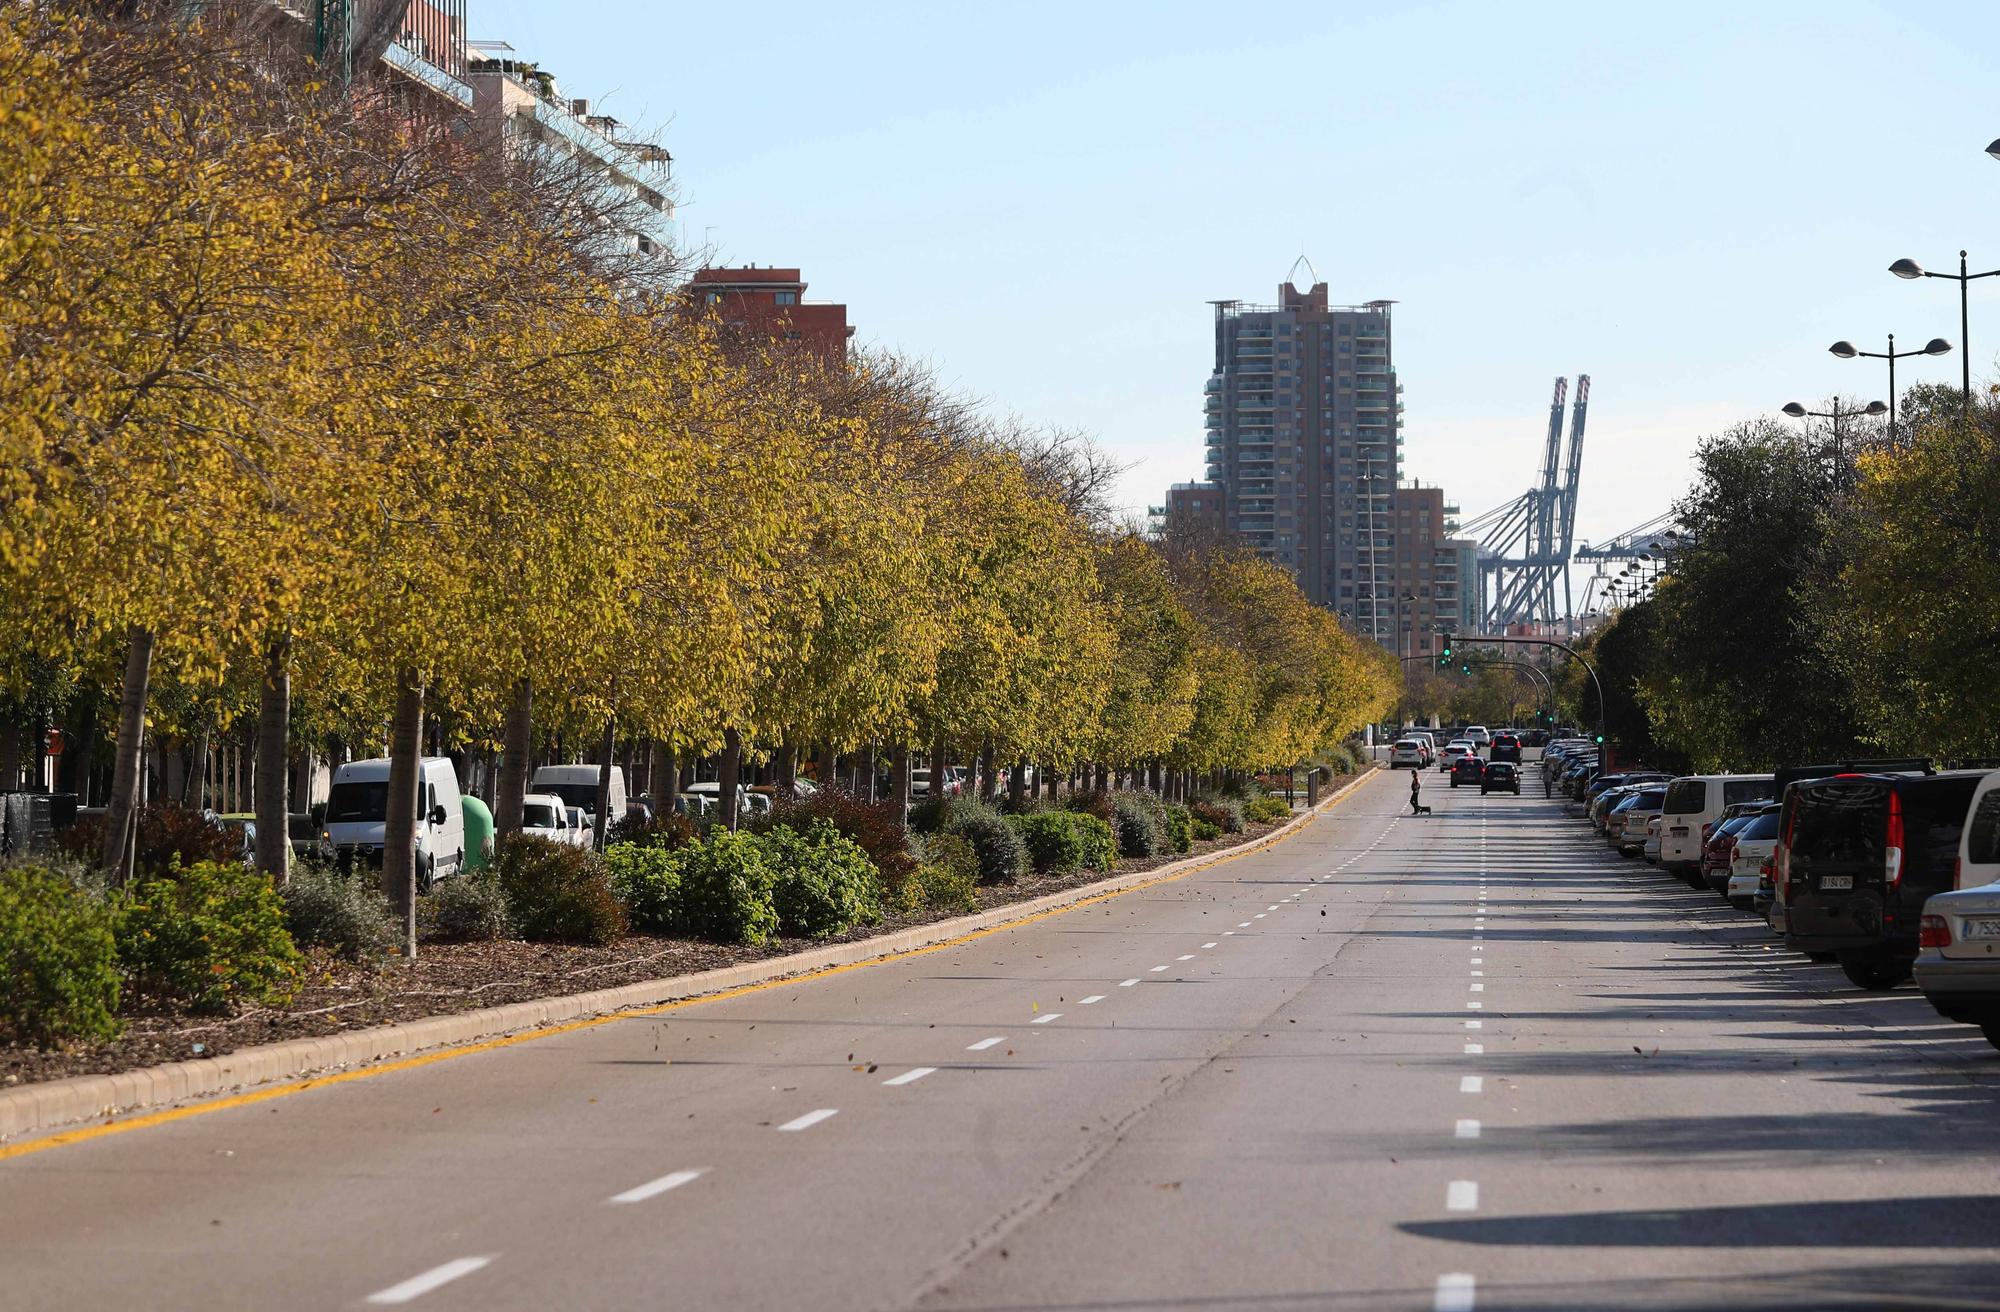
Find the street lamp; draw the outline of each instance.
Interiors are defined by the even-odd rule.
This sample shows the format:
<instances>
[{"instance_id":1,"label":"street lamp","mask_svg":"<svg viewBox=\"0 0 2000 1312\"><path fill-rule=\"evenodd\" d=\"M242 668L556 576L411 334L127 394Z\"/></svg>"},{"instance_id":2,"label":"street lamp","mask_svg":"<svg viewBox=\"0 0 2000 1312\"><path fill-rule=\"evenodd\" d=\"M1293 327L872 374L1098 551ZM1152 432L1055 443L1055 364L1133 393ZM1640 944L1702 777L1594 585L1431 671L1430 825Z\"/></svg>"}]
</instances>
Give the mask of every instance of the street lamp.
<instances>
[{"instance_id":1,"label":"street lamp","mask_svg":"<svg viewBox=\"0 0 2000 1312\"><path fill-rule=\"evenodd\" d=\"M1911 259L1899 259L1888 268L1891 273L1902 279L1939 278L1959 281L1961 292L1961 319L1962 381L1965 403L1969 407L1971 403L1969 367L1970 363L1968 294L1969 282L1975 279L2000 275L2000 268L1975 275L1967 272L1967 251L1960 250L1960 271L1956 274L1927 271Z\"/></svg>"},{"instance_id":2,"label":"street lamp","mask_svg":"<svg viewBox=\"0 0 2000 1312\"><path fill-rule=\"evenodd\" d=\"M1921 349L1898 352L1894 346L1894 334L1888 336L1888 351L1881 353L1860 350L1846 340L1838 341L1827 349L1839 358L1850 359L1859 357L1884 359L1888 361L1889 377L1888 423L1890 440L1894 441L1897 395L1895 381L1895 363L1896 359L1922 355L1941 356L1952 351L1951 342L1941 338L1933 338Z\"/></svg>"},{"instance_id":3,"label":"street lamp","mask_svg":"<svg viewBox=\"0 0 2000 1312\"><path fill-rule=\"evenodd\" d=\"M1844 437L1841 420L1858 416L1878 416L1888 413L1888 406L1880 401L1872 401L1858 409L1842 409L1836 397L1831 412L1810 411L1798 402L1789 402L1781 408L1786 415L1803 420L1812 417L1828 418L1833 423L1833 452L1837 482L1844 468Z\"/></svg>"}]
</instances>

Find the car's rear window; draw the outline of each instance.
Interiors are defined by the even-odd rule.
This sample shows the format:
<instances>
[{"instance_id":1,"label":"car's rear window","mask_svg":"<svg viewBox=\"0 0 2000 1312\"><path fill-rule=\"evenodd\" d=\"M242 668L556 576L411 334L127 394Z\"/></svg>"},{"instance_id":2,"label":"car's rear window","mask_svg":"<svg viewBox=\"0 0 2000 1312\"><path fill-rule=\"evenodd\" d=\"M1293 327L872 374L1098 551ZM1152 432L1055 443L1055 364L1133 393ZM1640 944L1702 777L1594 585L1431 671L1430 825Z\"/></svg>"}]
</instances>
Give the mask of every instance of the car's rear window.
<instances>
[{"instance_id":1,"label":"car's rear window","mask_svg":"<svg viewBox=\"0 0 2000 1312\"><path fill-rule=\"evenodd\" d=\"M1969 861L1976 864L2000 864L2000 788L1995 788L1980 797L1970 816L1966 847Z\"/></svg>"},{"instance_id":2,"label":"car's rear window","mask_svg":"<svg viewBox=\"0 0 2000 1312\"><path fill-rule=\"evenodd\" d=\"M1842 782L1801 789L1796 802L1797 818L1790 844L1793 863L1880 867L1883 860L1889 787L1879 782Z\"/></svg>"},{"instance_id":3,"label":"car's rear window","mask_svg":"<svg viewBox=\"0 0 2000 1312\"><path fill-rule=\"evenodd\" d=\"M1700 779L1686 779L1674 782L1666 792L1664 810L1668 814L1694 814L1706 810L1707 782Z\"/></svg>"},{"instance_id":4,"label":"car's rear window","mask_svg":"<svg viewBox=\"0 0 2000 1312\"><path fill-rule=\"evenodd\" d=\"M1738 840L1774 839L1779 835L1781 815L1776 809L1765 812L1761 812L1747 819L1746 823L1737 831Z\"/></svg>"},{"instance_id":5,"label":"car's rear window","mask_svg":"<svg viewBox=\"0 0 2000 1312\"><path fill-rule=\"evenodd\" d=\"M1653 810L1661 809L1666 797L1666 789L1648 789L1636 794L1637 800L1635 804L1636 809Z\"/></svg>"}]
</instances>

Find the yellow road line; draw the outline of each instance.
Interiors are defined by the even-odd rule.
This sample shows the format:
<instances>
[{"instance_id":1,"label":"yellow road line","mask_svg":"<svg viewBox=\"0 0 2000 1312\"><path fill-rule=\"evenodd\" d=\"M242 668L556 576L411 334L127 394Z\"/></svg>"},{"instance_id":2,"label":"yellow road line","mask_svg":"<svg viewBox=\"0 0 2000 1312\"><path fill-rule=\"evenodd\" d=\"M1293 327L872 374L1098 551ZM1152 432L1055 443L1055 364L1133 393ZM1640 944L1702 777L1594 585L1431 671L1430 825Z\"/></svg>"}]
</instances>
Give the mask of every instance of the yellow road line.
<instances>
[{"instance_id":1,"label":"yellow road line","mask_svg":"<svg viewBox=\"0 0 2000 1312\"><path fill-rule=\"evenodd\" d=\"M781 987L795 986L833 975L960 947L970 942L1190 876L1262 850L1280 840L1268 836L1180 872L1155 878L916 948L676 1000L540 1028L322 1076L314 1076L253 1091L50 1134L0 1148L0 1161L337 1085L427 1066L432 1064L639 1017L647 1017ZM1360 791L1357 784L1327 803L1328 810ZM1286 838L1303 831L1319 817L1317 811Z\"/></svg>"}]
</instances>

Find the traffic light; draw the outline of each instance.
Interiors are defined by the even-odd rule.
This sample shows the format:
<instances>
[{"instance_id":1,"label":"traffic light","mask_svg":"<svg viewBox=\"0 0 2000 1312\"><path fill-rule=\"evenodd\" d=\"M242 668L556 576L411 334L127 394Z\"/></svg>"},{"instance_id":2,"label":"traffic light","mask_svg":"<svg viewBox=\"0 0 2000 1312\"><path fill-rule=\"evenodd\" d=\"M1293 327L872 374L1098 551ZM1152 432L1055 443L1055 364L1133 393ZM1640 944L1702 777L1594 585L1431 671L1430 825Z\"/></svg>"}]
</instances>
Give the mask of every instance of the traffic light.
<instances>
[{"instance_id":1,"label":"traffic light","mask_svg":"<svg viewBox=\"0 0 2000 1312\"><path fill-rule=\"evenodd\" d=\"M1596 735L1594 740L1596 744L1601 745L1605 742L1605 736L1601 734Z\"/></svg>"},{"instance_id":2,"label":"traffic light","mask_svg":"<svg viewBox=\"0 0 2000 1312\"><path fill-rule=\"evenodd\" d=\"M1447 662L1453 656L1453 635L1449 633L1445 633L1442 639L1442 656Z\"/></svg>"}]
</instances>

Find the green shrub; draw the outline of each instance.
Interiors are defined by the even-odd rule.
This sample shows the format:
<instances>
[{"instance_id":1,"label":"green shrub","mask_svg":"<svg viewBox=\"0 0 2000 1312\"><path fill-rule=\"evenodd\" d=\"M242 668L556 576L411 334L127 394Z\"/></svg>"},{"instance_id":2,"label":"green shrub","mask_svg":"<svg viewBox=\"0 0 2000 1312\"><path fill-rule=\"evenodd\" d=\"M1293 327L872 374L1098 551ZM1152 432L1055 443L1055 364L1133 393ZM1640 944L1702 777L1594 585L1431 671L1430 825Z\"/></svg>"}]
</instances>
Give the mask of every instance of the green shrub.
<instances>
[{"instance_id":1,"label":"green shrub","mask_svg":"<svg viewBox=\"0 0 2000 1312\"><path fill-rule=\"evenodd\" d=\"M46 867L23 863L0 870L0 1028L15 1041L49 1047L70 1039L109 1039L118 1033L119 978L113 909L71 881Z\"/></svg>"},{"instance_id":2,"label":"green shrub","mask_svg":"<svg viewBox=\"0 0 2000 1312\"><path fill-rule=\"evenodd\" d=\"M1009 817L1009 822L1020 836L1037 874L1067 875L1083 867L1083 843L1076 826L1077 814L1063 811L1043 811Z\"/></svg>"},{"instance_id":3,"label":"green shrub","mask_svg":"<svg viewBox=\"0 0 2000 1312\"><path fill-rule=\"evenodd\" d=\"M1081 849L1080 863L1084 869L1110 871L1116 863L1118 850L1116 835L1111 825L1093 814L1074 813L1073 824Z\"/></svg>"},{"instance_id":4,"label":"green shrub","mask_svg":"<svg viewBox=\"0 0 2000 1312\"><path fill-rule=\"evenodd\" d=\"M1220 837L1223 831L1219 825L1200 815L1190 815L1190 836L1195 841L1211 841Z\"/></svg>"},{"instance_id":5,"label":"green shrub","mask_svg":"<svg viewBox=\"0 0 2000 1312\"><path fill-rule=\"evenodd\" d=\"M423 938L442 942L482 942L505 938L511 931L508 902L505 892L490 871L443 880L419 903L419 922Z\"/></svg>"},{"instance_id":6,"label":"green shrub","mask_svg":"<svg viewBox=\"0 0 2000 1312\"><path fill-rule=\"evenodd\" d=\"M1117 836L1119 853L1122 857L1144 859L1160 853L1167 845L1163 814L1146 804L1145 795L1134 792L1113 793L1113 827Z\"/></svg>"},{"instance_id":7,"label":"green shrub","mask_svg":"<svg viewBox=\"0 0 2000 1312\"><path fill-rule=\"evenodd\" d=\"M882 885L875 867L861 846L841 834L827 819L819 819L803 830L781 825L762 836L774 877L771 895L781 931L788 935L824 938L840 933L858 923L874 924L881 919Z\"/></svg>"},{"instance_id":8,"label":"green shrub","mask_svg":"<svg viewBox=\"0 0 2000 1312\"><path fill-rule=\"evenodd\" d=\"M1165 827L1171 850L1177 853L1185 853L1190 849L1192 842L1191 824L1192 816L1185 806L1168 804L1164 809Z\"/></svg>"},{"instance_id":9,"label":"green shrub","mask_svg":"<svg viewBox=\"0 0 2000 1312\"><path fill-rule=\"evenodd\" d=\"M1216 826L1223 833L1240 833L1244 826L1244 813L1242 803L1233 798L1206 794L1189 803L1191 814Z\"/></svg>"},{"instance_id":10,"label":"green shrub","mask_svg":"<svg viewBox=\"0 0 2000 1312\"><path fill-rule=\"evenodd\" d=\"M675 855L690 845L671 848L631 842L608 845L602 857L612 889L626 909L632 927L642 931L665 934L683 933L680 893L680 867Z\"/></svg>"},{"instance_id":11,"label":"green shrub","mask_svg":"<svg viewBox=\"0 0 2000 1312\"><path fill-rule=\"evenodd\" d=\"M892 800L870 803L842 789L822 789L808 797L796 799L779 798L772 815L751 827L766 833L780 826L806 832L822 821L861 848L875 868L882 886L897 891L917 865L901 810Z\"/></svg>"},{"instance_id":12,"label":"green shrub","mask_svg":"<svg viewBox=\"0 0 2000 1312\"><path fill-rule=\"evenodd\" d=\"M774 874L770 866L768 846L755 835L716 827L699 843L672 854L678 873L682 928L686 933L720 942L763 944L779 929L779 916L773 901Z\"/></svg>"},{"instance_id":13,"label":"green shrub","mask_svg":"<svg viewBox=\"0 0 2000 1312\"><path fill-rule=\"evenodd\" d=\"M115 932L121 966L132 994L156 1002L182 1005L195 1013L224 1013L243 1001L281 1005L291 997L301 974L301 959L285 927L285 908L268 876L233 861L199 863L137 884L121 902Z\"/></svg>"},{"instance_id":14,"label":"green shrub","mask_svg":"<svg viewBox=\"0 0 2000 1312\"><path fill-rule=\"evenodd\" d=\"M981 870L978 853L969 841L957 834L935 834L923 840L918 865L902 891L898 904L907 912L926 908L970 912L979 908L977 891Z\"/></svg>"},{"instance_id":15,"label":"green shrub","mask_svg":"<svg viewBox=\"0 0 2000 1312\"><path fill-rule=\"evenodd\" d=\"M387 898L369 871L354 875L311 864L301 864L281 892L286 928L296 945L323 947L350 961L360 961L393 950L399 942L398 927Z\"/></svg>"},{"instance_id":16,"label":"green shrub","mask_svg":"<svg viewBox=\"0 0 2000 1312\"><path fill-rule=\"evenodd\" d=\"M1004 884L1013 882L1029 867L1028 851L1015 829L996 809L959 797L946 809L940 832L957 835L969 842L979 857L982 884Z\"/></svg>"},{"instance_id":17,"label":"green shrub","mask_svg":"<svg viewBox=\"0 0 2000 1312\"><path fill-rule=\"evenodd\" d=\"M670 812L647 819L642 812L629 812L609 828L606 839L607 849L613 845L628 844L666 850L675 850L699 840L700 829L690 817Z\"/></svg>"},{"instance_id":18,"label":"green shrub","mask_svg":"<svg viewBox=\"0 0 2000 1312\"><path fill-rule=\"evenodd\" d=\"M595 852L533 836L513 835L500 845L492 873L505 895L511 924L529 941L601 946L616 940L629 929L625 909L611 889L602 859Z\"/></svg>"},{"instance_id":19,"label":"green shrub","mask_svg":"<svg viewBox=\"0 0 2000 1312\"><path fill-rule=\"evenodd\" d=\"M1245 819L1252 822L1264 823L1284 820L1291 815L1291 806L1283 797L1267 796L1256 797L1244 804L1243 813Z\"/></svg>"}]
</instances>

